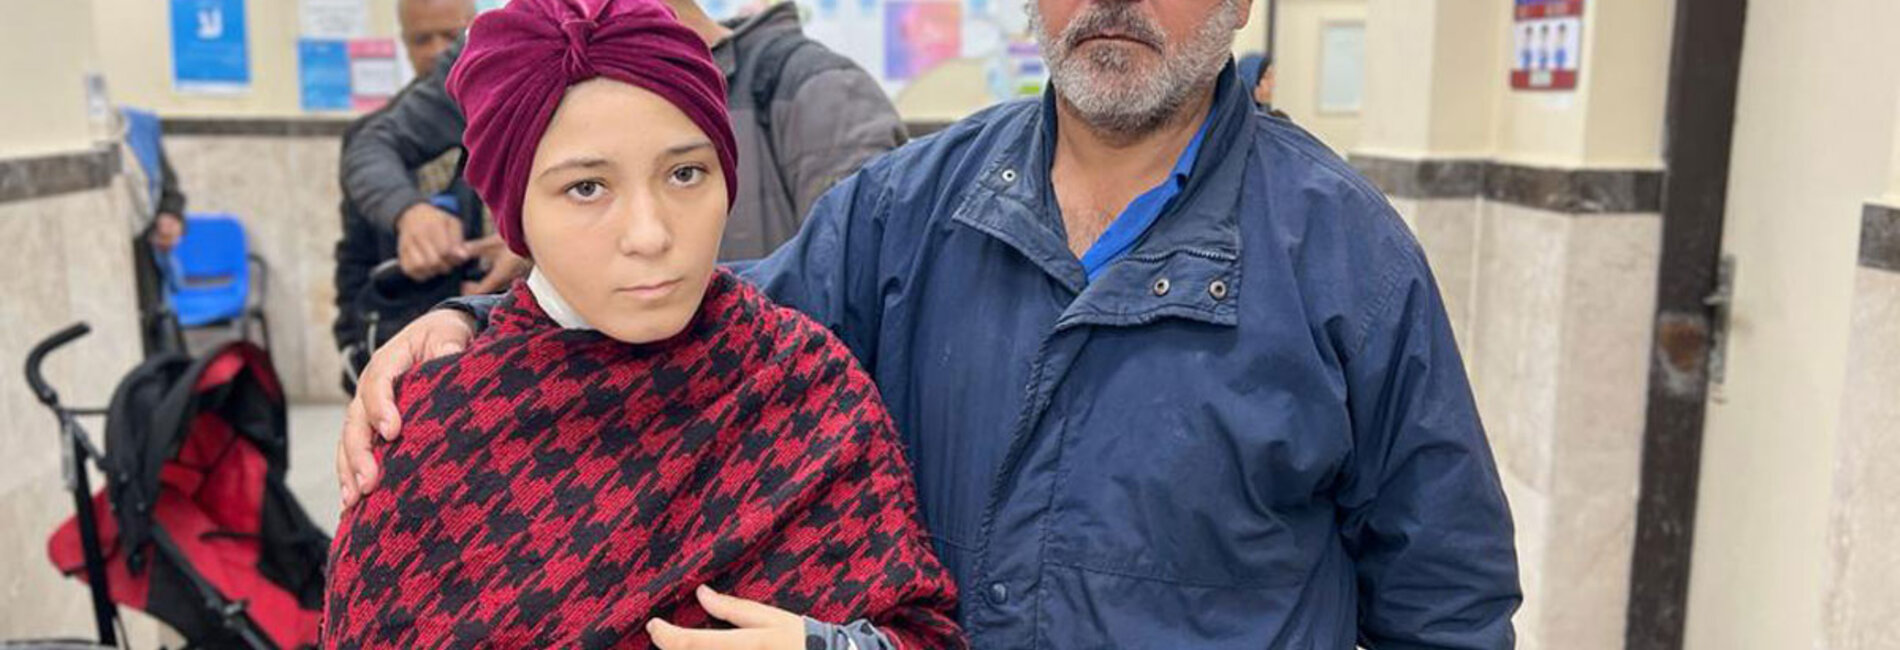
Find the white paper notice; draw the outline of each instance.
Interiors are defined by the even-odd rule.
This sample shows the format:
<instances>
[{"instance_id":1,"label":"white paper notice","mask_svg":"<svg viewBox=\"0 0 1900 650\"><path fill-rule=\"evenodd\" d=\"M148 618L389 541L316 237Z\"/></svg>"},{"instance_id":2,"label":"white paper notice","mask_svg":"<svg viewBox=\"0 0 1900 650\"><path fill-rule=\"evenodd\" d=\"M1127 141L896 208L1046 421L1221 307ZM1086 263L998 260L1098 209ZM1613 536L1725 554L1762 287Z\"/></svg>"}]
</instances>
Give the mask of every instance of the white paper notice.
<instances>
[{"instance_id":1,"label":"white paper notice","mask_svg":"<svg viewBox=\"0 0 1900 650\"><path fill-rule=\"evenodd\" d=\"M301 0L301 28L303 37L317 39L350 39L365 36L367 32L367 0Z\"/></svg>"},{"instance_id":2,"label":"white paper notice","mask_svg":"<svg viewBox=\"0 0 1900 650\"><path fill-rule=\"evenodd\" d=\"M370 111L378 108L399 90L399 68L396 58L396 43L394 39L356 39L348 43L352 107L359 111Z\"/></svg>"},{"instance_id":3,"label":"white paper notice","mask_svg":"<svg viewBox=\"0 0 1900 650\"><path fill-rule=\"evenodd\" d=\"M353 94L367 96L386 97L394 95L400 88L395 58L360 58L351 60L351 81Z\"/></svg>"}]
</instances>

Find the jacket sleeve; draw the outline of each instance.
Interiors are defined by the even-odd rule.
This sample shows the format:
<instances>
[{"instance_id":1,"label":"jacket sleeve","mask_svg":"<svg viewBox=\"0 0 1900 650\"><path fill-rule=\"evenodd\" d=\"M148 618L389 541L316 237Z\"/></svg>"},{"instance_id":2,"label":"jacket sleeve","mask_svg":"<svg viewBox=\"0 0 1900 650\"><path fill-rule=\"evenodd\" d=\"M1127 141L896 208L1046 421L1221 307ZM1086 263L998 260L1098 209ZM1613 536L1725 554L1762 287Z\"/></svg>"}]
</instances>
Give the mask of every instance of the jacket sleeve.
<instances>
[{"instance_id":1,"label":"jacket sleeve","mask_svg":"<svg viewBox=\"0 0 1900 650\"><path fill-rule=\"evenodd\" d=\"M186 206L186 197L179 188L179 183L176 173L171 165L162 145L158 149L158 157L160 168L160 194L156 212L173 214L182 218L185 214Z\"/></svg>"},{"instance_id":2,"label":"jacket sleeve","mask_svg":"<svg viewBox=\"0 0 1900 650\"><path fill-rule=\"evenodd\" d=\"M773 101L773 124L783 126L772 130L773 146L792 191L797 218L804 218L826 190L854 172L873 157L901 145L906 139L904 128L896 110L878 83L860 68L853 66L823 71L802 82L793 94L792 101Z\"/></svg>"},{"instance_id":3,"label":"jacket sleeve","mask_svg":"<svg viewBox=\"0 0 1900 650\"><path fill-rule=\"evenodd\" d=\"M762 261L733 266L741 277L759 286L775 302L800 311L830 329L852 352L866 369L875 369L877 331L881 324L881 307L877 294L890 189L886 181L889 157L845 178L817 201L796 236Z\"/></svg>"},{"instance_id":4,"label":"jacket sleeve","mask_svg":"<svg viewBox=\"0 0 1900 650\"><path fill-rule=\"evenodd\" d=\"M860 619L847 624L831 624L805 617L806 650L901 650L890 637L867 620Z\"/></svg>"},{"instance_id":5,"label":"jacket sleeve","mask_svg":"<svg viewBox=\"0 0 1900 650\"><path fill-rule=\"evenodd\" d=\"M1356 341L1345 360L1354 443L1352 466L1339 494L1343 543L1355 561L1359 592L1360 644L1372 650L1440 648L1503 650L1515 646L1511 617L1521 601L1511 515L1438 290L1416 241L1402 231L1388 238L1380 259L1387 268L1365 301Z\"/></svg>"},{"instance_id":6,"label":"jacket sleeve","mask_svg":"<svg viewBox=\"0 0 1900 650\"><path fill-rule=\"evenodd\" d=\"M488 319L494 308L498 306L504 298L506 294L487 294L452 298L437 305L433 310L446 310L457 311L468 315L473 319L475 329L478 333L486 328Z\"/></svg>"},{"instance_id":7,"label":"jacket sleeve","mask_svg":"<svg viewBox=\"0 0 1900 650\"><path fill-rule=\"evenodd\" d=\"M385 231L394 232L396 220L405 209L428 200L416 187L412 170L460 145L465 123L464 115L446 92L446 77L460 49L459 43L430 75L417 79L380 111L365 117L360 129L345 145L341 159L340 183L346 196L367 219Z\"/></svg>"}]
</instances>

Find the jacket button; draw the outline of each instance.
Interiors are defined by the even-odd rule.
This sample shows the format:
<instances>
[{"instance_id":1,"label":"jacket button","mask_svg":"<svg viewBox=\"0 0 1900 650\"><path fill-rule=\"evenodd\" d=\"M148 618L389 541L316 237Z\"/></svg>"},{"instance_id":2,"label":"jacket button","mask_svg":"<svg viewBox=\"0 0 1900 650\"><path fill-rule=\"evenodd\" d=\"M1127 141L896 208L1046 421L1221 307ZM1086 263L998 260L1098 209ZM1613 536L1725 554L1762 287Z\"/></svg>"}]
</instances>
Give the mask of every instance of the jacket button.
<instances>
[{"instance_id":1,"label":"jacket button","mask_svg":"<svg viewBox=\"0 0 1900 650\"><path fill-rule=\"evenodd\" d=\"M1171 288L1170 280L1164 277L1156 280L1153 285L1152 290L1155 296L1164 296L1168 294Z\"/></svg>"},{"instance_id":2,"label":"jacket button","mask_svg":"<svg viewBox=\"0 0 1900 650\"><path fill-rule=\"evenodd\" d=\"M1000 175L1001 180L1007 183L1012 183L1018 178L1018 173L1013 169L1004 169Z\"/></svg>"},{"instance_id":3,"label":"jacket button","mask_svg":"<svg viewBox=\"0 0 1900 650\"><path fill-rule=\"evenodd\" d=\"M1216 300L1222 300L1228 295L1228 285L1222 280L1217 279L1211 282L1208 289L1209 294Z\"/></svg>"},{"instance_id":4,"label":"jacket button","mask_svg":"<svg viewBox=\"0 0 1900 650\"><path fill-rule=\"evenodd\" d=\"M1000 582L990 585L989 596L990 600L995 604L1001 605L1007 602L1009 595L1009 590L1007 586Z\"/></svg>"}]
</instances>

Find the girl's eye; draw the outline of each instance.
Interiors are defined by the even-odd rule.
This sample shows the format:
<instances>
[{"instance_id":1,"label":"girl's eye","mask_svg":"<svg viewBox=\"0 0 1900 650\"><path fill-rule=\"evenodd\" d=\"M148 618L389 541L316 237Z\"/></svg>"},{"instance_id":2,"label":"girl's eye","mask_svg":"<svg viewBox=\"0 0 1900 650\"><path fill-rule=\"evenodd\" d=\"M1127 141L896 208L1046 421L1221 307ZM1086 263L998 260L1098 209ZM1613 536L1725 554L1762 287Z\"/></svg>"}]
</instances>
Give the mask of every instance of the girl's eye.
<instances>
[{"instance_id":1,"label":"girl's eye","mask_svg":"<svg viewBox=\"0 0 1900 650\"><path fill-rule=\"evenodd\" d=\"M569 186L565 193L571 198L584 202L598 199L604 192L604 185L597 181L591 180L584 180Z\"/></svg>"},{"instance_id":2,"label":"girl's eye","mask_svg":"<svg viewBox=\"0 0 1900 650\"><path fill-rule=\"evenodd\" d=\"M703 167L692 165L676 168L670 175L670 180L673 184L684 187L690 187L703 181L709 173Z\"/></svg>"}]
</instances>

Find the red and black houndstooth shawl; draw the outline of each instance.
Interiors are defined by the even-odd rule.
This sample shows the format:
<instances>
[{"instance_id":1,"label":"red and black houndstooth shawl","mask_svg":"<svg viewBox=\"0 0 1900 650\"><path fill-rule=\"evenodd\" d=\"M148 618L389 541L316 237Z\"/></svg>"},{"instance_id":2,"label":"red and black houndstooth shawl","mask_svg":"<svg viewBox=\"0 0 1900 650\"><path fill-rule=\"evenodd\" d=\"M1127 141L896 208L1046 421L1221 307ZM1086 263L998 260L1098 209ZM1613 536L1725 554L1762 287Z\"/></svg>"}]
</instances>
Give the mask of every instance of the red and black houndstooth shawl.
<instances>
[{"instance_id":1,"label":"red and black houndstooth shawl","mask_svg":"<svg viewBox=\"0 0 1900 650\"><path fill-rule=\"evenodd\" d=\"M519 283L465 354L425 364L399 382L399 405L407 417L402 439L377 450L386 472L382 487L345 513L333 545L323 638L330 647L646 647L644 624L655 616L692 628L712 624L691 593L700 584L830 622L870 619L906 649L959 646L953 582L933 554L918 515L910 471L873 384L839 341L810 319L770 302L754 289L720 270L695 320L683 334L661 343L629 346L597 332L560 329Z\"/></svg>"}]
</instances>

